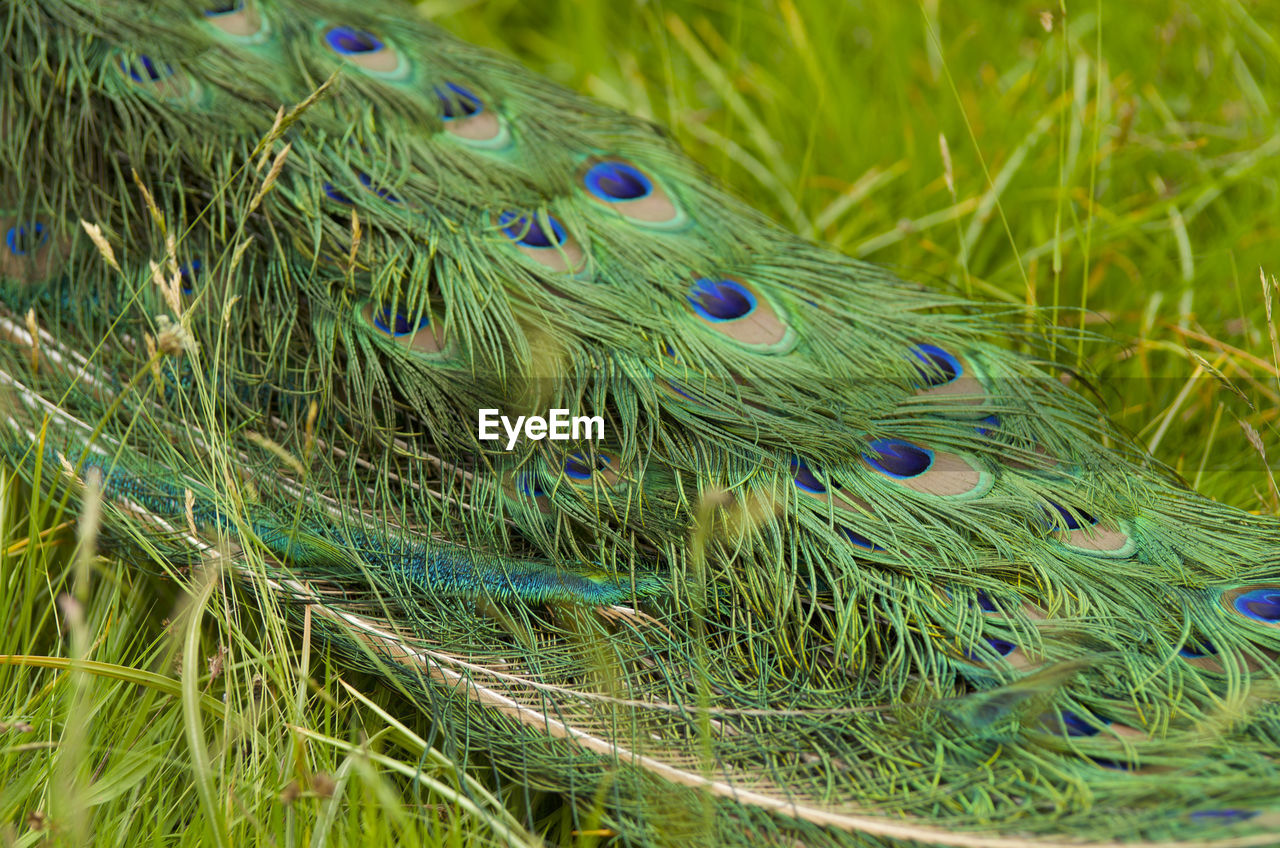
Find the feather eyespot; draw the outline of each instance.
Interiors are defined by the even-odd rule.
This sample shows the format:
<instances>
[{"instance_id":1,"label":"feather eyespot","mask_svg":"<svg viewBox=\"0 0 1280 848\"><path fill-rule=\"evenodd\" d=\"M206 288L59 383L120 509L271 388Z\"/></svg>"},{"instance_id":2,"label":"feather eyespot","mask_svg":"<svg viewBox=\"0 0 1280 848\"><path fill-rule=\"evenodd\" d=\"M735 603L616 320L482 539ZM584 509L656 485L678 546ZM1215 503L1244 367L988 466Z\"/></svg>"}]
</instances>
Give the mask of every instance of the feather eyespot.
<instances>
[{"instance_id":1,"label":"feather eyespot","mask_svg":"<svg viewBox=\"0 0 1280 848\"><path fill-rule=\"evenodd\" d=\"M1081 509L1075 508L1070 510L1055 501L1049 501L1049 505L1056 514L1056 518L1051 512L1050 519L1055 526L1064 527L1068 532L1096 526L1099 522L1097 518Z\"/></svg>"},{"instance_id":2,"label":"feather eyespot","mask_svg":"<svg viewBox=\"0 0 1280 848\"><path fill-rule=\"evenodd\" d=\"M667 231L681 229L689 223L688 217L658 182L637 166L617 159L593 160L588 162L580 173L580 180L588 198L639 225L647 228Z\"/></svg>"},{"instance_id":3,"label":"feather eyespot","mask_svg":"<svg viewBox=\"0 0 1280 848\"><path fill-rule=\"evenodd\" d=\"M574 454L565 460L564 467L564 471L567 476L574 480L583 481L588 480L593 476L594 471L588 463L586 457L581 454ZM598 458L597 465L601 462ZM607 467L607 461L603 463Z\"/></svg>"},{"instance_id":4,"label":"feather eyespot","mask_svg":"<svg viewBox=\"0 0 1280 848\"><path fill-rule=\"evenodd\" d=\"M393 340L401 346L413 352L436 358L452 355L453 347L443 330L436 327L429 312L424 311L419 315L409 315L366 300L358 309L358 313L370 327L378 333Z\"/></svg>"},{"instance_id":5,"label":"feather eyespot","mask_svg":"<svg viewBox=\"0 0 1280 848\"><path fill-rule=\"evenodd\" d=\"M363 186L380 198L392 203L401 203L401 199L389 190L374 184L371 177L367 174L363 172L357 172L358 178Z\"/></svg>"},{"instance_id":6,"label":"feather eyespot","mask_svg":"<svg viewBox=\"0 0 1280 848\"><path fill-rule=\"evenodd\" d=\"M739 282L729 278L715 280L708 278L698 278L686 298L695 313L708 322L736 321L747 317L756 309L758 302L756 296Z\"/></svg>"},{"instance_id":7,"label":"feather eyespot","mask_svg":"<svg viewBox=\"0 0 1280 848\"><path fill-rule=\"evenodd\" d=\"M886 550L868 538L843 525L836 525L836 531L840 533L847 541L854 545L868 550L874 552L880 552Z\"/></svg>"},{"instance_id":8,"label":"feather eyespot","mask_svg":"<svg viewBox=\"0 0 1280 848\"><path fill-rule=\"evenodd\" d=\"M1065 728L1066 735L1070 737L1089 737L1096 736L1101 732L1101 728L1080 716L1076 713L1069 710L1062 710L1060 716L1062 724ZM1111 721L1104 719L1096 719L1104 726L1109 725Z\"/></svg>"},{"instance_id":9,"label":"feather eyespot","mask_svg":"<svg viewBox=\"0 0 1280 848\"><path fill-rule=\"evenodd\" d=\"M817 477L804 460L794 456L791 461L791 469L795 486L808 493L821 495L827 493L827 488Z\"/></svg>"},{"instance_id":10,"label":"feather eyespot","mask_svg":"<svg viewBox=\"0 0 1280 848\"><path fill-rule=\"evenodd\" d=\"M999 609L985 590L979 588L975 590L975 600L979 609L984 612L999 612Z\"/></svg>"},{"instance_id":11,"label":"feather eyespot","mask_svg":"<svg viewBox=\"0 0 1280 848\"><path fill-rule=\"evenodd\" d=\"M434 91L435 95L440 104L441 116L444 121L450 121L470 118L484 111L484 105L480 98L471 91L463 86L452 82L448 82L441 86L435 86Z\"/></svg>"},{"instance_id":12,"label":"feather eyespot","mask_svg":"<svg viewBox=\"0 0 1280 848\"><path fill-rule=\"evenodd\" d=\"M870 514L870 508L866 503L835 486L833 491L801 457L792 457L790 467L793 482L797 489L821 503L828 503L841 510ZM842 524L836 523L833 528L836 532L853 545L875 552L886 550L867 537Z\"/></svg>"},{"instance_id":13,"label":"feather eyespot","mask_svg":"<svg viewBox=\"0 0 1280 848\"><path fill-rule=\"evenodd\" d=\"M878 439L870 443L871 451L863 454L863 459L873 468L889 477L897 479L908 479L920 476L932 467L934 460L934 452L907 442L895 439Z\"/></svg>"},{"instance_id":14,"label":"feather eyespot","mask_svg":"<svg viewBox=\"0 0 1280 848\"><path fill-rule=\"evenodd\" d=\"M1275 659L1275 653L1266 649L1240 650L1222 653L1215 644L1203 635L1195 634L1187 639L1177 652L1179 657L1188 665L1207 671L1221 674L1226 672L1229 665L1244 673L1251 673L1263 670L1268 659ZM1230 612L1265 626L1276 626L1271 619L1254 617L1259 611L1256 607L1246 612L1239 610L1236 604L1243 601L1244 605L1258 602L1249 598L1252 592L1236 589L1234 596L1229 591L1220 599ZM1280 586L1255 591L1270 592L1275 602L1280 602Z\"/></svg>"},{"instance_id":15,"label":"feather eyespot","mask_svg":"<svg viewBox=\"0 0 1280 848\"><path fill-rule=\"evenodd\" d=\"M666 380L665 383L669 389L683 399L697 403L701 400L682 388L680 384L673 380Z\"/></svg>"},{"instance_id":16,"label":"feather eyespot","mask_svg":"<svg viewBox=\"0 0 1280 848\"><path fill-rule=\"evenodd\" d=\"M328 198L338 203L345 205L353 205L354 202L351 197L338 189L331 183L326 181L323 185L323 190Z\"/></svg>"},{"instance_id":17,"label":"feather eyespot","mask_svg":"<svg viewBox=\"0 0 1280 848\"><path fill-rule=\"evenodd\" d=\"M1219 673L1225 673L1226 667L1218 656L1218 649L1206 638L1201 636L1187 640L1178 651L1178 656L1189 665L1208 671ZM1252 664L1246 656L1244 663L1246 669L1251 670Z\"/></svg>"},{"instance_id":18,"label":"feather eyespot","mask_svg":"<svg viewBox=\"0 0 1280 848\"><path fill-rule=\"evenodd\" d=\"M132 61L123 58L120 62L120 67L133 81L141 83L155 83L170 77L175 73L173 67L167 63L158 62L146 55L141 55Z\"/></svg>"},{"instance_id":19,"label":"feather eyespot","mask_svg":"<svg viewBox=\"0 0 1280 848\"><path fill-rule=\"evenodd\" d=\"M631 201L639 200L652 195L654 188L653 184L645 174L638 169L626 163L615 161L598 162L589 168L584 177L584 182L587 189L594 197L610 202Z\"/></svg>"},{"instance_id":20,"label":"feather eyespot","mask_svg":"<svg viewBox=\"0 0 1280 848\"><path fill-rule=\"evenodd\" d=\"M1269 626L1280 626L1280 586L1241 587L1224 594L1223 598L1229 609L1250 620Z\"/></svg>"},{"instance_id":21,"label":"feather eyespot","mask_svg":"<svg viewBox=\"0 0 1280 848\"><path fill-rule=\"evenodd\" d=\"M896 438L881 438L869 442L868 448L860 457L868 468L903 487L926 496L953 499L971 500L981 497L991 490L995 477L978 460L965 454L938 451Z\"/></svg>"},{"instance_id":22,"label":"feather eyespot","mask_svg":"<svg viewBox=\"0 0 1280 848\"><path fill-rule=\"evenodd\" d=\"M1255 620L1267 623L1280 623L1280 589L1260 589L1240 596L1235 601L1236 609Z\"/></svg>"},{"instance_id":23,"label":"feather eyespot","mask_svg":"<svg viewBox=\"0 0 1280 848\"><path fill-rule=\"evenodd\" d=\"M506 124L494 110L486 107L484 100L470 89L456 82L447 82L434 88L444 129L461 143L471 148L491 152L498 152L510 147L512 140L511 134Z\"/></svg>"},{"instance_id":24,"label":"feather eyespot","mask_svg":"<svg viewBox=\"0 0 1280 848\"><path fill-rule=\"evenodd\" d=\"M610 483L617 479L612 470L617 460L606 454L598 453L592 458L580 452L569 455L565 460L563 467L565 475L573 481L578 482L590 481L594 476L598 474L606 478Z\"/></svg>"},{"instance_id":25,"label":"feather eyespot","mask_svg":"<svg viewBox=\"0 0 1280 848\"><path fill-rule=\"evenodd\" d=\"M49 232L43 223L37 222L29 222L24 224L17 224L9 228L5 235L5 243L10 253L16 256L26 256L42 248L49 241Z\"/></svg>"},{"instance_id":26,"label":"feather eyespot","mask_svg":"<svg viewBox=\"0 0 1280 848\"><path fill-rule=\"evenodd\" d=\"M51 225L31 219L24 220L0 215L0 278L7 278L24 284L51 279L63 269L63 261L70 249L69 238L55 231Z\"/></svg>"},{"instance_id":27,"label":"feather eyespot","mask_svg":"<svg viewBox=\"0 0 1280 848\"><path fill-rule=\"evenodd\" d=\"M1122 558L1131 554L1136 544L1127 531L1124 523L1116 520L1103 521L1092 514L1077 507L1068 508L1058 502L1047 499L1048 507L1044 511L1043 526L1050 531L1057 540L1074 549L1090 555L1112 558Z\"/></svg>"},{"instance_id":28,"label":"feather eyespot","mask_svg":"<svg viewBox=\"0 0 1280 848\"><path fill-rule=\"evenodd\" d=\"M702 277L695 280L685 296L687 307L706 327L740 344L762 353L784 353L794 347L797 337L775 306L755 287L740 278L726 275L722 277Z\"/></svg>"},{"instance_id":29,"label":"feather eyespot","mask_svg":"<svg viewBox=\"0 0 1280 848\"><path fill-rule=\"evenodd\" d=\"M1090 756L1086 758L1098 765L1105 768L1118 771L1134 771L1138 770L1137 764L1127 761L1117 760L1110 758Z\"/></svg>"},{"instance_id":30,"label":"feather eyespot","mask_svg":"<svg viewBox=\"0 0 1280 848\"><path fill-rule=\"evenodd\" d=\"M586 256L578 240L569 234L561 223L553 216L544 212L535 214L504 211L494 219L498 228L526 257L553 271L559 272L578 273L586 267Z\"/></svg>"},{"instance_id":31,"label":"feather eyespot","mask_svg":"<svg viewBox=\"0 0 1280 848\"><path fill-rule=\"evenodd\" d=\"M1018 648L1015 643L996 637L986 637L984 641L1002 658L1008 658ZM978 660L977 652L973 649L965 649L964 654L967 659L974 660Z\"/></svg>"},{"instance_id":32,"label":"feather eyespot","mask_svg":"<svg viewBox=\"0 0 1280 848\"><path fill-rule=\"evenodd\" d=\"M408 74L408 66L397 51L392 48L376 35L368 31L340 25L328 28L323 34L323 41L333 52L366 71L380 77L399 78Z\"/></svg>"},{"instance_id":33,"label":"feather eyespot","mask_svg":"<svg viewBox=\"0 0 1280 848\"><path fill-rule=\"evenodd\" d=\"M385 44L373 34L367 31L344 26L336 26L326 31L324 37L325 41L332 50L344 56L353 56L380 52L385 49Z\"/></svg>"},{"instance_id":34,"label":"feather eyespot","mask_svg":"<svg viewBox=\"0 0 1280 848\"><path fill-rule=\"evenodd\" d=\"M792 457L790 465L790 471L796 488L807 495L822 503L830 503L841 509L870 514L870 507L863 501L846 493L838 486L829 487L820 476L821 471L813 468L801 457Z\"/></svg>"},{"instance_id":35,"label":"feather eyespot","mask_svg":"<svg viewBox=\"0 0 1280 848\"><path fill-rule=\"evenodd\" d=\"M910 359L918 380L915 393L917 397L944 400L950 404L980 405L986 401L986 389L967 359L933 343L918 343L910 348Z\"/></svg>"},{"instance_id":36,"label":"feather eyespot","mask_svg":"<svg viewBox=\"0 0 1280 848\"><path fill-rule=\"evenodd\" d=\"M263 21L255 11L247 7L243 0L225 0L209 6L202 12L206 22L222 33L240 41L251 43L262 43L269 34L268 28L263 25Z\"/></svg>"},{"instance_id":37,"label":"feather eyespot","mask_svg":"<svg viewBox=\"0 0 1280 848\"><path fill-rule=\"evenodd\" d=\"M1225 809L1206 810L1189 813L1189 818L1194 821L1206 823L1211 822L1227 824L1239 823L1250 820L1259 815L1259 811L1237 808L1223 808Z\"/></svg>"},{"instance_id":38,"label":"feather eyespot","mask_svg":"<svg viewBox=\"0 0 1280 848\"><path fill-rule=\"evenodd\" d=\"M987 416L980 420L974 429L976 434L983 437L990 437L994 431L998 430L1001 422L997 415L993 414Z\"/></svg>"},{"instance_id":39,"label":"feather eyespot","mask_svg":"<svg viewBox=\"0 0 1280 848\"><path fill-rule=\"evenodd\" d=\"M509 211L505 211L499 215L499 223L505 235L520 246L537 249L545 249L558 247L566 242L567 235L562 225L553 217L549 215L545 216L548 227L545 228L535 215L522 215Z\"/></svg>"},{"instance_id":40,"label":"feather eyespot","mask_svg":"<svg viewBox=\"0 0 1280 848\"><path fill-rule=\"evenodd\" d=\"M1039 664L1014 642L996 636L989 636L983 638L971 647L962 650L963 658L973 666L990 668L992 663L988 658L991 653L1015 669L1028 672Z\"/></svg>"},{"instance_id":41,"label":"feather eyespot","mask_svg":"<svg viewBox=\"0 0 1280 848\"><path fill-rule=\"evenodd\" d=\"M1108 717L1094 712L1087 718L1069 710L1063 709L1060 713L1060 720L1066 736L1079 738L1097 736L1105 729L1112 735L1129 739L1146 739L1149 735L1142 730L1114 721ZM1104 761L1089 757L1108 767L1114 767L1111 760ZM1129 768L1136 768L1136 766L1125 766ZM1050 718L1047 723L1052 723Z\"/></svg>"},{"instance_id":42,"label":"feather eyespot","mask_svg":"<svg viewBox=\"0 0 1280 848\"><path fill-rule=\"evenodd\" d=\"M430 325L429 317L424 315L416 323L402 313L393 311L389 308L384 308L374 311L373 324L380 330L387 334L397 338L413 334Z\"/></svg>"},{"instance_id":43,"label":"feather eyespot","mask_svg":"<svg viewBox=\"0 0 1280 848\"><path fill-rule=\"evenodd\" d=\"M199 92L199 86L186 74L181 74L170 64L144 54L125 53L117 59L118 70L141 90L155 96L170 99L193 99Z\"/></svg>"},{"instance_id":44,"label":"feather eyespot","mask_svg":"<svg viewBox=\"0 0 1280 848\"><path fill-rule=\"evenodd\" d=\"M547 492L536 473L526 471L514 475L510 474L505 475L503 488L508 496L517 501L524 499L532 500L539 514L548 515L553 512Z\"/></svg>"},{"instance_id":45,"label":"feather eyespot","mask_svg":"<svg viewBox=\"0 0 1280 848\"><path fill-rule=\"evenodd\" d=\"M535 476L530 474L520 474L517 480L517 488L521 494L529 497L540 498L546 497L546 492L541 485Z\"/></svg>"},{"instance_id":46,"label":"feather eyespot","mask_svg":"<svg viewBox=\"0 0 1280 848\"><path fill-rule=\"evenodd\" d=\"M942 348L932 344L918 344L911 349L911 353L917 362L913 363L925 387L931 388L955 382L965 371L959 359Z\"/></svg>"},{"instance_id":47,"label":"feather eyespot","mask_svg":"<svg viewBox=\"0 0 1280 848\"><path fill-rule=\"evenodd\" d=\"M1178 652L1178 656L1188 659L1197 659L1216 654L1216 650L1208 640L1202 638L1195 644L1189 642L1183 645Z\"/></svg>"},{"instance_id":48,"label":"feather eyespot","mask_svg":"<svg viewBox=\"0 0 1280 848\"><path fill-rule=\"evenodd\" d=\"M202 272L203 264L200 259L194 259L184 264L179 267L181 294L189 296L194 294L196 282Z\"/></svg>"}]
</instances>

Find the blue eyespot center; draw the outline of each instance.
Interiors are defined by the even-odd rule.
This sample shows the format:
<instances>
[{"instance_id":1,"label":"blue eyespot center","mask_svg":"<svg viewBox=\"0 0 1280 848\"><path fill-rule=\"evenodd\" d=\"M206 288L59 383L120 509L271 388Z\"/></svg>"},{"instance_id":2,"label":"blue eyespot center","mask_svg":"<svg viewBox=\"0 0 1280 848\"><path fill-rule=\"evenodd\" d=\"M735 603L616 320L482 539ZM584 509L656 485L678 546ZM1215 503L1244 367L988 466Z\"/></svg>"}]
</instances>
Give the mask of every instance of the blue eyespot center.
<instances>
[{"instance_id":1,"label":"blue eyespot center","mask_svg":"<svg viewBox=\"0 0 1280 848\"><path fill-rule=\"evenodd\" d=\"M1060 519L1059 523L1069 530L1077 530L1097 525L1098 519L1090 514L1077 508L1069 510L1057 502L1049 501L1050 505Z\"/></svg>"},{"instance_id":2,"label":"blue eyespot center","mask_svg":"<svg viewBox=\"0 0 1280 848\"><path fill-rule=\"evenodd\" d=\"M819 495L827 493L827 488L818 478L803 459L794 456L791 460L791 469L795 485L803 491Z\"/></svg>"},{"instance_id":3,"label":"blue eyespot center","mask_svg":"<svg viewBox=\"0 0 1280 848\"><path fill-rule=\"evenodd\" d=\"M1061 713L1062 723L1066 728L1067 735L1073 737L1089 737L1094 736L1101 732L1100 728L1086 720L1074 712L1064 709ZM1103 719L1102 723L1110 724Z\"/></svg>"},{"instance_id":4,"label":"blue eyespot center","mask_svg":"<svg viewBox=\"0 0 1280 848\"><path fill-rule=\"evenodd\" d=\"M339 190L330 182L323 183L323 191L331 200L344 205L353 205L353 201L350 196Z\"/></svg>"},{"instance_id":5,"label":"blue eyespot center","mask_svg":"<svg viewBox=\"0 0 1280 848\"><path fill-rule=\"evenodd\" d=\"M599 471L607 470L610 463L608 458L602 455L597 455L594 460L594 470L590 459L581 453L574 453L565 460L564 467L565 474L572 479L582 481L589 480L593 475L594 471Z\"/></svg>"},{"instance_id":6,"label":"blue eyespot center","mask_svg":"<svg viewBox=\"0 0 1280 848\"><path fill-rule=\"evenodd\" d=\"M942 348L931 344L920 344L912 347L911 352L917 362L913 363L925 386L934 387L947 384L957 379L963 372L963 367L957 358Z\"/></svg>"},{"instance_id":7,"label":"blue eyespot center","mask_svg":"<svg viewBox=\"0 0 1280 848\"><path fill-rule=\"evenodd\" d=\"M870 443L870 451L862 455L864 460L876 470L894 479L909 479L925 473L933 464L934 456L932 451L901 440L893 439L877 439Z\"/></svg>"},{"instance_id":8,"label":"blue eyespot center","mask_svg":"<svg viewBox=\"0 0 1280 848\"><path fill-rule=\"evenodd\" d=\"M757 301L755 295L739 282L731 279L698 278L686 298L694 312L707 321L714 322L738 320L748 316L756 309Z\"/></svg>"},{"instance_id":9,"label":"blue eyespot center","mask_svg":"<svg viewBox=\"0 0 1280 848\"><path fill-rule=\"evenodd\" d=\"M174 73L172 66L166 63L158 63L148 56L142 55L133 61L121 60L120 67L136 82L155 82L170 76Z\"/></svg>"},{"instance_id":10,"label":"blue eyespot center","mask_svg":"<svg viewBox=\"0 0 1280 848\"><path fill-rule=\"evenodd\" d=\"M371 33L366 31L344 26L337 26L327 31L324 37L328 46L337 53L344 56L374 53L382 50L385 46L383 42Z\"/></svg>"},{"instance_id":11,"label":"blue eyespot center","mask_svg":"<svg viewBox=\"0 0 1280 848\"><path fill-rule=\"evenodd\" d=\"M16 256L23 256L39 249L48 241L49 233L45 225L39 222L30 222L23 224L18 224L8 229L5 236L5 242L10 253Z\"/></svg>"},{"instance_id":12,"label":"blue eyespot center","mask_svg":"<svg viewBox=\"0 0 1280 848\"><path fill-rule=\"evenodd\" d=\"M1280 623L1280 587L1262 587L1239 595L1233 600L1233 605L1236 610L1248 618L1265 623Z\"/></svg>"},{"instance_id":13,"label":"blue eyespot center","mask_svg":"<svg viewBox=\"0 0 1280 848\"><path fill-rule=\"evenodd\" d=\"M207 17L216 17L242 11L244 7L243 0L235 0L232 2L220 2L215 4L204 10L203 14Z\"/></svg>"},{"instance_id":14,"label":"blue eyespot center","mask_svg":"<svg viewBox=\"0 0 1280 848\"><path fill-rule=\"evenodd\" d=\"M1136 769L1137 765L1130 762L1101 757L1087 757L1096 764L1105 768L1121 771L1132 771Z\"/></svg>"},{"instance_id":15,"label":"blue eyespot center","mask_svg":"<svg viewBox=\"0 0 1280 848\"><path fill-rule=\"evenodd\" d=\"M468 89L456 83L448 82L441 86L435 87L434 92L440 104L442 118L446 121L471 117L483 111L484 106L480 98Z\"/></svg>"},{"instance_id":16,"label":"blue eyespot center","mask_svg":"<svg viewBox=\"0 0 1280 848\"><path fill-rule=\"evenodd\" d=\"M1001 657L1007 657L1018 647L1015 643L996 637L986 637L985 640L990 647ZM971 649L966 649L964 653L966 659L975 660L980 658L976 656L977 652Z\"/></svg>"},{"instance_id":17,"label":"blue eyespot center","mask_svg":"<svg viewBox=\"0 0 1280 848\"><path fill-rule=\"evenodd\" d=\"M979 609L985 612L998 612L999 609L985 590L979 588L975 590L975 599Z\"/></svg>"},{"instance_id":18,"label":"blue eyespot center","mask_svg":"<svg viewBox=\"0 0 1280 848\"><path fill-rule=\"evenodd\" d=\"M884 548L876 544L868 538L858 533L843 525L837 525L836 530L844 536L847 541L856 546L875 552L879 552L884 550Z\"/></svg>"},{"instance_id":19,"label":"blue eyespot center","mask_svg":"<svg viewBox=\"0 0 1280 848\"><path fill-rule=\"evenodd\" d=\"M696 398L674 381L668 379L667 384L670 389L686 399L692 401L697 402L699 398Z\"/></svg>"},{"instance_id":20,"label":"blue eyespot center","mask_svg":"<svg viewBox=\"0 0 1280 848\"><path fill-rule=\"evenodd\" d=\"M975 427L975 431L979 436L986 437L990 436L994 430L998 429L1000 425L1000 421L997 415L993 414L987 416L980 421L978 426Z\"/></svg>"},{"instance_id":21,"label":"blue eyespot center","mask_svg":"<svg viewBox=\"0 0 1280 848\"><path fill-rule=\"evenodd\" d=\"M517 489L523 494L530 497L545 497L546 493L539 482L534 475L526 473L519 476L517 480Z\"/></svg>"},{"instance_id":22,"label":"blue eyespot center","mask_svg":"<svg viewBox=\"0 0 1280 848\"><path fill-rule=\"evenodd\" d=\"M1179 656L1189 659L1194 659L1216 654L1217 650L1211 642L1203 637L1196 639L1187 641L1178 652Z\"/></svg>"},{"instance_id":23,"label":"blue eyespot center","mask_svg":"<svg viewBox=\"0 0 1280 848\"><path fill-rule=\"evenodd\" d=\"M519 215L515 212L505 211L499 217L499 223L505 235L519 245L532 248L554 248L564 243L568 238L563 226L553 217L547 214L546 219L550 226L550 235L539 221L539 216L529 215Z\"/></svg>"},{"instance_id":24,"label":"blue eyespot center","mask_svg":"<svg viewBox=\"0 0 1280 848\"><path fill-rule=\"evenodd\" d=\"M624 162L611 161L594 164L587 172L584 179L586 187L590 193L601 199L612 202L642 199L652 193L654 184L638 169Z\"/></svg>"},{"instance_id":25,"label":"blue eyespot center","mask_svg":"<svg viewBox=\"0 0 1280 848\"><path fill-rule=\"evenodd\" d=\"M1012 653L1017 647L1015 643L994 637L988 637L987 640L991 647L997 651L1002 657L1006 657Z\"/></svg>"},{"instance_id":26,"label":"blue eyespot center","mask_svg":"<svg viewBox=\"0 0 1280 848\"><path fill-rule=\"evenodd\" d=\"M202 261L199 259L194 259L180 266L179 271L181 282L181 293L185 295L190 295L194 293L196 282L202 271Z\"/></svg>"},{"instance_id":27,"label":"blue eyespot center","mask_svg":"<svg viewBox=\"0 0 1280 848\"><path fill-rule=\"evenodd\" d=\"M1226 808L1224 809L1197 811L1189 814L1190 819L1201 822L1217 822L1226 824L1247 821L1259 815L1258 811L1236 808Z\"/></svg>"},{"instance_id":28,"label":"blue eyespot center","mask_svg":"<svg viewBox=\"0 0 1280 848\"><path fill-rule=\"evenodd\" d=\"M356 172L361 183L368 189L379 197L393 203L401 203L400 199L389 190L381 187L374 184L371 177L367 174L363 172Z\"/></svg>"},{"instance_id":29,"label":"blue eyespot center","mask_svg":"<svg viewBox=\"0 0 1280 848\"><path fill-rule=\"evenodd\" d=\"M415 333L430 324L429 317L424 315L415 323L403 313L393 312L388 308L383 308L374 313L373 322L378 329L394 337L402 337Z\"/></svg>"}]
</instances>

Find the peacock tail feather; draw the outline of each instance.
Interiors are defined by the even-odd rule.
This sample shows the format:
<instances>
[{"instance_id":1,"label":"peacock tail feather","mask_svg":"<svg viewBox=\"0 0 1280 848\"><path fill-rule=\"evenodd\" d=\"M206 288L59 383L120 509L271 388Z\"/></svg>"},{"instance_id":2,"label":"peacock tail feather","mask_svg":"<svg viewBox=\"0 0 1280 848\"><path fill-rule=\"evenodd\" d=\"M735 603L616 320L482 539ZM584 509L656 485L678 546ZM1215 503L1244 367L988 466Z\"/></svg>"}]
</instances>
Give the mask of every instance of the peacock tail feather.
<instances>
[{"instance_id":1,"label":"peacock tail feather","mask_svg":"<svg viewBox=\"0 0 1280 848\"><path fill-rule=\"evenodd\" d=\"M659 129L544 81L507 59L456 40L404 7L330 0L249 0L243 3L4 0L0 8L0 446L35 488L76 499L101 491L105 538L163 563L228 569L315 626L351 662L396 680L466 750L483 750L506 779L589 805L602 798L620 844L677 843L1039 845L1172 840L1273 844L1279 833L1280 523L1203 499L1139 450L1057 375L1054 347L998 310L915 285L786 232L720 188ZM480 439L482 408L516 418L558 409L602 417L604 439Z\"/></svg>"}]
</instances>

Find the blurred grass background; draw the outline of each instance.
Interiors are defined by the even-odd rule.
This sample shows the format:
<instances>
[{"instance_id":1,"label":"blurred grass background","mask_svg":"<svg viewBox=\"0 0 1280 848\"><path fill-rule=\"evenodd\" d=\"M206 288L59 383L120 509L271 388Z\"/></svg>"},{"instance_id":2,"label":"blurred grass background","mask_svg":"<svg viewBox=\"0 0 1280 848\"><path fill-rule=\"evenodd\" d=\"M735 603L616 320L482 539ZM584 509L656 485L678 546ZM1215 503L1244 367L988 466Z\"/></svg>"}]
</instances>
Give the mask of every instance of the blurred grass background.
<instances>
[{"instance_id":1,"label":"blurred grass background","mask_svg":"<svg viewBox=\"0 0 1280 848\"><path fill-rule=\"evenodd\" d=\"M421 10L461 36L518 57L537 73L665 125L707 170L787 226L855 256L895 267L899 273L983 299L1037 305L1042 321L1073 331L1083 326L1101 339L1067 344L1063 364L1084 369L1112 416L1200 491L1249 510L1280 511L1266 453L1279 458L1280 359L1263 280L1280 271L1280 42L1280 8L1246 0L1102 3L980 1L726 0L426 0ZM604 836L575 826L555 799L512 790L488 799L485 763L454 764L432 749L432 725L375 681L343 672L310 640L284 631L233 586L198 586L195 600L136 563L103 558L76 546L76 520L9 487L0 487L0 656L0 845L68 844L341 845L597 844Z\"/></svg>"}]
</instances>

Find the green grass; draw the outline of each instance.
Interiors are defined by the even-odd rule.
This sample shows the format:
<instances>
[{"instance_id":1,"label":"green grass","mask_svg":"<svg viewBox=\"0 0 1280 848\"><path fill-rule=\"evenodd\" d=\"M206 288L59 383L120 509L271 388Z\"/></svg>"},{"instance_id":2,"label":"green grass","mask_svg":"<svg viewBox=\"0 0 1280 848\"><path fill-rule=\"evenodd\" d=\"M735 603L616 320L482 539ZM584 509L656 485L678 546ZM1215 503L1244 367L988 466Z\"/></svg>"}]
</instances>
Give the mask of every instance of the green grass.
<instances>
[{"instance_id":1,"label":"green grass","mask_svg":"<svg viewBox=\"0 0 1280 848\"><path fill-rule=\"evenodd\" d=\"M1041 2L896 3L819 0L613 2L429 1L422 6L463 37L510 52L557 81L664 124L709 171L786 225L846 252L979 298L1040 306L1039 320L1064 329L1064 364L1087 372L1112 416L1202 492L1247 509L1278 511L1265 451L1279 456L1280 378L1260 275L1280 274L1280 124L1271 104L1280 104L1280 8L1241 0L1068 4ZM516 794L477 807L459 802L467 779L487 782L481 763L468 776L429 747L431 724L390 691L331 663L320 645L283 630L235 587L198 576L189 595L147 564L100 558L78 543L74 520L8 486L0 510L0 655L0 844L419 844L468 845L527 840L513 820L534 819L536 833L558 844L591 844L595 837L576 836L553 800ZM1073 341L1080 326L1107 340Z\"/></svg>"}]
</instances>

